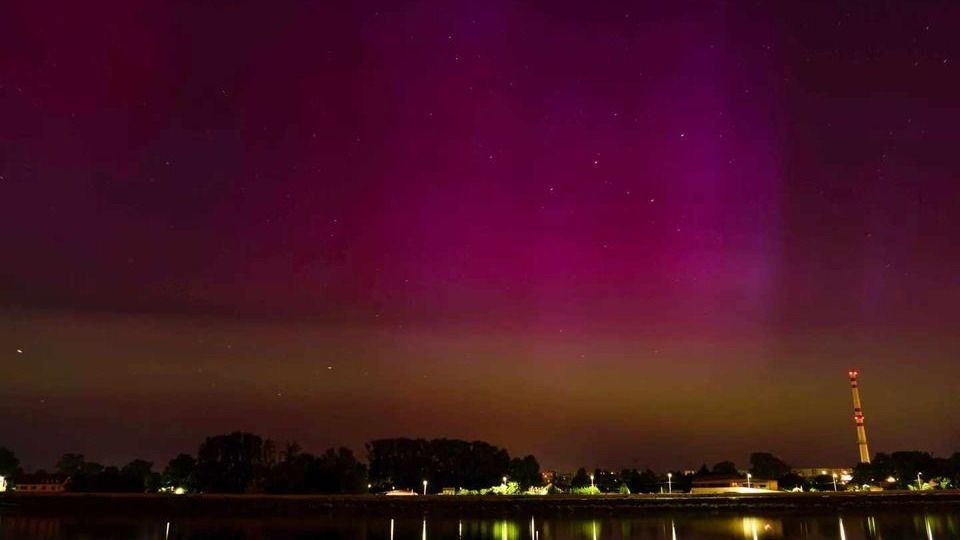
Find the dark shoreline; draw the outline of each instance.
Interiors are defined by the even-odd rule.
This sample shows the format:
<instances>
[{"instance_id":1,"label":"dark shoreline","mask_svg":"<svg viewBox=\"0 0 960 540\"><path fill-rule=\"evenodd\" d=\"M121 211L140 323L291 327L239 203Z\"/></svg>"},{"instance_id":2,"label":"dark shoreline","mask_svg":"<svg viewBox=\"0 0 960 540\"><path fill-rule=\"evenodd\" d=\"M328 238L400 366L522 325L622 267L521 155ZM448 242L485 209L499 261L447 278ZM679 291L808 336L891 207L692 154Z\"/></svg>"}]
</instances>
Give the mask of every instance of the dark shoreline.
<instances>
[{"instance_id":1,"label":"dark shoreline","mask_svg":"<svg viewBox=\"0 0 960 540\"><path fill-rule=\"evenodd\" d=\"M179 495L137 494L24 494L8 493L0 496L0 514L112 514L181 517L294 517L325 516L413 517L426 516L445 517L584 516L688 513L771 514L841 511L848 512L934 508L943 509L960 508L960 490L931 492L835 493L790 493L762 495L713 495L553 496L448 496L390 497L374 495L349 496L295 495Z\"/></svg>"}]
</instances>

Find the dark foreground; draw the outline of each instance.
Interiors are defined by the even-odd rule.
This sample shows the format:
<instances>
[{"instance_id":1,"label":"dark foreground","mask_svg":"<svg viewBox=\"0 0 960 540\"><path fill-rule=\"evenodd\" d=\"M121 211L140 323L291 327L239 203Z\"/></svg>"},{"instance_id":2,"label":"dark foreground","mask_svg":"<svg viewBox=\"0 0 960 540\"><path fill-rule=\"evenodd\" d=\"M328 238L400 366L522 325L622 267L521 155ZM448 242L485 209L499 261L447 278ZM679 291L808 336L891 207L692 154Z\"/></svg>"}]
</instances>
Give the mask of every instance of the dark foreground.
<instances>
[{"instance_id":1,"label":"dark foreground","mask_svg":"<svg viewBox=\"0 0 960 540\"><path fill-rule=\"evenodd\" d=\"M738 495L671 495L595 496L489 496L483 497L443 496L392 497L373 495L352 496L190 495L129 494L24 494L10 493L0 496L0 514L112 514L175 517L205 516L243 517L298 516L418 517L428 516L457 517L573 516L577 517L700 512L763 515L789 513L814 513L848 511L911 511L931 510L960 513L960 491L932 491L926 492L839 493L790 493Z\"/></svg>"}]
</instances>

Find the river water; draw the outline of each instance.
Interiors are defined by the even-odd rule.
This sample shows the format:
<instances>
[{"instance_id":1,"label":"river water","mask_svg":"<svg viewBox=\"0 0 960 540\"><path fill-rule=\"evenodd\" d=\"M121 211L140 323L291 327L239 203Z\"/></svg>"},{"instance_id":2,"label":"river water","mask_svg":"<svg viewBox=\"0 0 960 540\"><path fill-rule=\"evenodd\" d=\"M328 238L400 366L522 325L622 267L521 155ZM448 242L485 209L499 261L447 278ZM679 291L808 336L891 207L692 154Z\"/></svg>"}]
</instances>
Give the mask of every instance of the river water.
<instances>
[{"instance_id":1,"label":"river water","mask_svg":"<svg viewBox=\"0 0 960 540\"><path fill-rule=\"evenodd\" d=\"M908 512L891 511L859 514L742 516L689 514L591 519L564 518L542 519L436 519L342 518L328 517L313 519L179 519L170 521L154 518L126 518L122 516L52 516L0 515L0 540L71 539L239 539L420 540L603 540L626 539L651 540L766 539L837 539L841 540L960 539L960 509L954 511Z\"/></svg>"}]
</instances>

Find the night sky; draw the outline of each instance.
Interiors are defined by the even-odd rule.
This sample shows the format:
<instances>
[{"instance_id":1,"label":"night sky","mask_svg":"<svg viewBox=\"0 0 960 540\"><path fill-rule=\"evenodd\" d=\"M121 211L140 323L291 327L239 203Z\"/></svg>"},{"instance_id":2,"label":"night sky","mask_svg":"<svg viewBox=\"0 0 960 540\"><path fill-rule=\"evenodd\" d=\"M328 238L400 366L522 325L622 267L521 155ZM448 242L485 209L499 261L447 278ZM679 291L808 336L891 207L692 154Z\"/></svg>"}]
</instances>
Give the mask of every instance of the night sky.
<instances>
[{"instance_id":1,"label":"night sky","mask_svg":"<svg viewBox=\"0 0 960 540\"><path fill-rule=\"evenodd\" d=\"M921 449L944 455L960 449L960 248L960 6L953 2L739 2L401 1L367 2L107 1L91 3L14 0L0 3L0 444L15 449L28 468L49 467L67 450L110 464L141 457L163 463L179 451L193 452L204 436L242 428L315 451L392 435L485 439L516 454L535 453L544 467L693 467L766 449L799 466L849 466L858 459L846 369L859 368L871 451Z\"/></svg>"}]
</instances>

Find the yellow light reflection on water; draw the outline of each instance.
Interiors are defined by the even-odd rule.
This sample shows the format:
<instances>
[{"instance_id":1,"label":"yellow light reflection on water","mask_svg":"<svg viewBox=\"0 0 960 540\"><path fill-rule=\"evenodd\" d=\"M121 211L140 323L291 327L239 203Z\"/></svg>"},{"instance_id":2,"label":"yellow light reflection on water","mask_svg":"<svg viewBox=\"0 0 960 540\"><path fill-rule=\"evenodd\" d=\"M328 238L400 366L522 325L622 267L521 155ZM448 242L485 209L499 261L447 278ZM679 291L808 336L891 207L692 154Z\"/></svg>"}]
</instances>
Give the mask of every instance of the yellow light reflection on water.
<instances>
[{"instance_id":1,"label":"yellow light reflection on water","mask_svg":"<svg viewBox=\"0 0 960 540\"><path fill-rule=\"evenodd\" d=\"M519 540L520 536L520 526L515 522L505 520L494 522L493 533L493 538L500 540Z\"/></svg>"},{"instance_id":2,"label":"yellow light reflection on water","mask_svg":"<svg viewBox=\"0 0 960 540\"><path fill-rule=\"evenodd\" d=\"M750 539L767 538L779 538L783 536L783 532L782 523L777 520L773 520L762 518L746 517L741 519L741 530L744 538Z\"/></svg>"}]
</instances>

